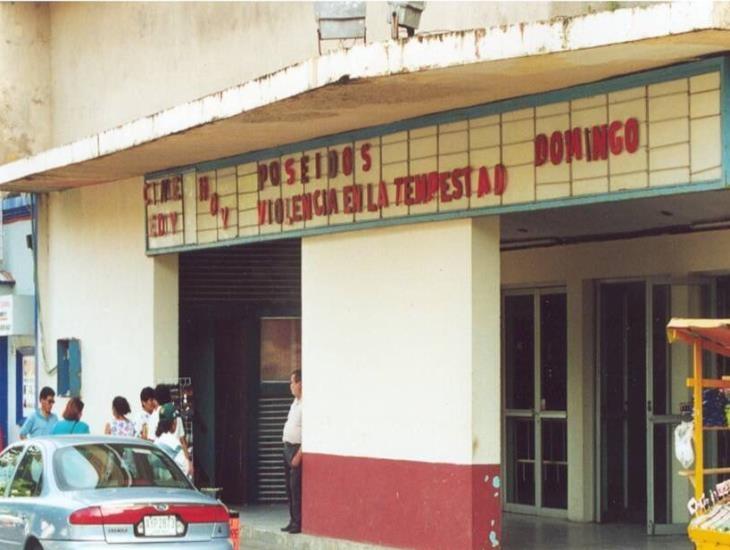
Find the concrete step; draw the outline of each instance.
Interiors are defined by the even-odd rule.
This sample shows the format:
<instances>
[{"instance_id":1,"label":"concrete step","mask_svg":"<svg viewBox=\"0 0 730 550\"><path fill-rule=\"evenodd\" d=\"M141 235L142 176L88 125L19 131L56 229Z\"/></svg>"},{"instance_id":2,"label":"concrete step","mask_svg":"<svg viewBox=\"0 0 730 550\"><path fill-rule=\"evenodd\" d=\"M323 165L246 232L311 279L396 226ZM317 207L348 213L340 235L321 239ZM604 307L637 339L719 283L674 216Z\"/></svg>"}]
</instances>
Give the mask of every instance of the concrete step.
<instances>
[{"instance_id":1,"label":"concrete step","mask_svg":"<svg viewBox=\"0 0 730 550\"><path fill-rule=\"evenodd\" d=\"M305 550L391 550L387 547L378 546L337 539L301 534L294 535L250 525L242 524L240 530L241 550L276 550L280 549Z\"/></svg>"}]
</instances>

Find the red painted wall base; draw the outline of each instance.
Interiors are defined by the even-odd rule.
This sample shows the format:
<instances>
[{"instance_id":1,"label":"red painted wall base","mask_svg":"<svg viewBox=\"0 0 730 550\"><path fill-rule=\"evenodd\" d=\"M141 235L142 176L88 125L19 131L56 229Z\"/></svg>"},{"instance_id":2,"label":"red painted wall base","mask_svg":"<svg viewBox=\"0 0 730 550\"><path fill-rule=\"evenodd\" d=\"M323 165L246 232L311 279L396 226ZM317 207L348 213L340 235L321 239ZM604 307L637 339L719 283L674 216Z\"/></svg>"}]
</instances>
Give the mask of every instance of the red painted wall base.
<instances>
[{"instance_id":1,"label":"red painted wall base","mask_svg":"<svg viewBox=\"0 0 730 550\"><path fill-rule=\"evenodd\" d=\"M465 550L497 548L501 543L501 482L499 465L461 465L351 457L307 453L304 458L302 519L304 533L405 548Z\"/></svg>"}]
</instances>

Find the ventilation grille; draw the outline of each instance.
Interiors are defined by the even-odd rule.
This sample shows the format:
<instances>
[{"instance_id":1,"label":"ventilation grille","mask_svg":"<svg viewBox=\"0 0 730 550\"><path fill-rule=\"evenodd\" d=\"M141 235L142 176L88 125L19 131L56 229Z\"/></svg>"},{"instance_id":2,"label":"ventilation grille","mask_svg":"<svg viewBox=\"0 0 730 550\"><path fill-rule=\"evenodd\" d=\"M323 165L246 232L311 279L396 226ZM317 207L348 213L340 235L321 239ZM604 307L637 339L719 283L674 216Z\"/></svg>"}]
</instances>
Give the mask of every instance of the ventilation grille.
<instances>
[{"instance_id":1,"label":"ventilation grille","mask_svg":"<svg viewBox=\"0 0 730 550\"><path fill-rule=\"evenodd\" d=\"M257 501L262 502L286 502L287 498L283 463L282 444L282 431L287 418L292 399L291 397L280 398L268 397L260 397L258 403L258 427L257 434L258 450L257 473Z\"/></svg>"}]
</instances>

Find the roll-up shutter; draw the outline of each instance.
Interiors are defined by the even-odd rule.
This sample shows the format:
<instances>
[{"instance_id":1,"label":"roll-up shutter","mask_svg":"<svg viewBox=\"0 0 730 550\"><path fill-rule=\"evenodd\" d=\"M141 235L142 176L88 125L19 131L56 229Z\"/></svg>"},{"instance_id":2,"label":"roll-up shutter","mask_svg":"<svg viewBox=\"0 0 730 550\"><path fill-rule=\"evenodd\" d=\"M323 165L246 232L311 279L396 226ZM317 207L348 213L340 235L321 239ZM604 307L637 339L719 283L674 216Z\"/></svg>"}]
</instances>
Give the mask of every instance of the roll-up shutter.
<instances>
[{"instance_id":1,"label":"roll-up shutter","mask_svg":"<svg viewBox=\"0 0 730 550\"><path fill-rule=\"evenodd\" d=\"M254 304L291 303L299 303L301 294L301 240L292 239L204 250L181 254L179 271L180 297L182 303L229 303L233 302Z\"/></svg>"}]
</instances>

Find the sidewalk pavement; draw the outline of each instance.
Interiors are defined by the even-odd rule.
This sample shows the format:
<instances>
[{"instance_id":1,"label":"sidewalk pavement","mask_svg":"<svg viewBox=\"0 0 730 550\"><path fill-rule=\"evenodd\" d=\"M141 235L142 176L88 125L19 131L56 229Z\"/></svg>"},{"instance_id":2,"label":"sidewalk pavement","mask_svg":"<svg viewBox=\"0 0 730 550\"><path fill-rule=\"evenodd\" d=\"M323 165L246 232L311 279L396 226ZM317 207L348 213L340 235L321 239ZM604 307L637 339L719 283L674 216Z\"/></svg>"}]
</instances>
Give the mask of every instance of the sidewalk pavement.
<instances>
[{"instance_id":1,"label":"sidewalk pavement","mask_svg":"<svg viewBox=\"0 0 730 550\"><path fill-rule=\"evenodd\" d=\"M505 513L503 517L503 550L692 550L692 545L686 535L658 536L648 536L642 524L603 524L570 522L566 520ZM288 508L284 505L254 505L234 508L240 512L241 534L241 549L249 550L384 550L386 547L302 534L293 535L281 532L280 528L288 522Z\"/></svg>"}]
</instances>

